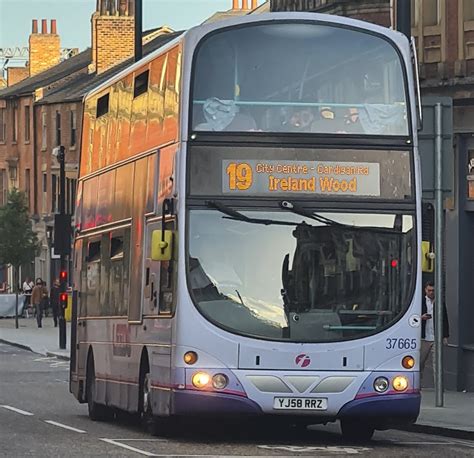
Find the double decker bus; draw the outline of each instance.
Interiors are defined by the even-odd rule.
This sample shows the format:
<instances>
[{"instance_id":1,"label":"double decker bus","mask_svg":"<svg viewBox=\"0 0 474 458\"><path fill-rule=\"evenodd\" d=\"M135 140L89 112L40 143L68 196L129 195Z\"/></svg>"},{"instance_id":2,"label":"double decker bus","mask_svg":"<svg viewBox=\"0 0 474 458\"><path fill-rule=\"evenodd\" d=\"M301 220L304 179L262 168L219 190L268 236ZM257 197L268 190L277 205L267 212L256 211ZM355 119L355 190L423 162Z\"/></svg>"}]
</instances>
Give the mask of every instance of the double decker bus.
<instances>
[{"instance_id":1,"label":"double decker bus","mask_svg":"<svg viewBox=\"0 0 474 458\"><path fill-rule=\"evenodd\" d=\"M86 403L92 420L111 419L116 408L138 413L146 424L159 428L178 417L250 416L311 424L340 420L343 434L352 439L370 439L375 430L416 421L420 405L419 355L420 339L420 176L417 143L417 91L412 44L398 32L356 20L309 13L271 13L244 17L196 27L182 34L87 95L85 102L73 266L77 304L74 308L70 387L77 400Z\"/></svg>"}]
</instances>

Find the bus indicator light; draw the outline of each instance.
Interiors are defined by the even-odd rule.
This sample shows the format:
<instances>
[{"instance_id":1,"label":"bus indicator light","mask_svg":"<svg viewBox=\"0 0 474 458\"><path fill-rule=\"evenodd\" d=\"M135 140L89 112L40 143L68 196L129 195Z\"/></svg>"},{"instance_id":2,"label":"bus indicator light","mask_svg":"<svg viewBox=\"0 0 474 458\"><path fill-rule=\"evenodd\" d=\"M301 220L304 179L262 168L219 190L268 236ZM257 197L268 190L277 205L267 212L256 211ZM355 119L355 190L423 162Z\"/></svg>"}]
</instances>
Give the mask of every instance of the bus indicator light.
<instances>
[{"instance_id":1,"label":"bus indicator light","mask_svg":"<svg viewBox=\"0 0 474 458\"><path fill-rule=\"evenodd\" d=\"M402 360L402 366L406 369L412 369L415 365L415 361L413 357L411 356L405 356Z\"/></svg>"},{"instance_id":2,"label":"bus indicator light","mask_svg":"<svg viewBox=\"0 0 474 458\"><path fill-rule=\"evenodd\" d=\"M60 274L60 281L63 282L67 281L67 271L61 271Z\"/></svg>"},{"instance_id":3,"label":"bus indicator light","mask_svg":"<svg viewBox=\"0 0 474 458\"><path fill-rule=\"evenodd\" d=\"M397 268L398 266L398 260L394 259L391 262L391 267L393 268Z\"/></svg>"},{"instance_id":4,"label":"bus indicator light","mask_svg":"<svg viewBox=\"0 0 474 458\"><path fill-rule=\"evenodd\" d=\"M198 372L193 375L192 380L192 384L197 388L202 389L206 387L210 383L211 379L210 375L204 372Z\"/></svg>"},{"instance_id":5,"label":"bus indicator light","mask_svg":"<svg viewBox=\"0 0 474 458\"><path fill-rule=\"evenodd\" d=\"M183 357L185 363L189 365L192 365L196 363L198 359L198 356L196 352L190 351L188 352L186 352Z\"/></svg>"}]
</instances>

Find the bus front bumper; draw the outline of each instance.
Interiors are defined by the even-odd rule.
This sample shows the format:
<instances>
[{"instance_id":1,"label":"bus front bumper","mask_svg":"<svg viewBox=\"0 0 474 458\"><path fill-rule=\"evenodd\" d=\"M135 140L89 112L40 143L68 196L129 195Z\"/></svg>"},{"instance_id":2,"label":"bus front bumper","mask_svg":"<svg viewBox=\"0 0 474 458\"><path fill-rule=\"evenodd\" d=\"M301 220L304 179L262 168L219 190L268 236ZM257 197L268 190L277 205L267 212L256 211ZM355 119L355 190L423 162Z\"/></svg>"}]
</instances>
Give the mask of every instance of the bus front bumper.
<instances>
[{"instance_id":1,"label":"bus front bumper","mask_svg":"<svg viewBox=\"0 0 474 458\"><path fill-rule=\"evenodd\" d=\"M317 423L347 418L355 418L372 419L377 428L384 429L393 425L413 423L419 415L421 399L420 393L409 393L407 394L394 394L355 399L346 403L335 416L320 411L311 413L298 411L287 412L283 415L288 417L305 416L309 422ZM173 390L172 414L180 416L201 416L220 417L240 415L250 416L267 415L282 415L282 411L264 412L256 402L246 397L229 394L197 391L191 390Z\"/></svg>"}]
</instances>

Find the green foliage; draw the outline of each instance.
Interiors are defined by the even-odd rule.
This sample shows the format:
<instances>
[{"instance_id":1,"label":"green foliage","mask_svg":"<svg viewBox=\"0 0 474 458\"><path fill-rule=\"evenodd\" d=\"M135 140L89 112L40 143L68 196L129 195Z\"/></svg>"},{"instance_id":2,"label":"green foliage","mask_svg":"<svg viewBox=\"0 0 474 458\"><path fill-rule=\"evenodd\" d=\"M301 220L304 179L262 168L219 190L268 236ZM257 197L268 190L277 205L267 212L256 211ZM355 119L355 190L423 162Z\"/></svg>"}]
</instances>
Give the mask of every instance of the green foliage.
<instances>
[{"instance_id":1,"label":"green foliage","mask_svg":"<svg viewBox=\"0 0 474 458\"><path fill-rule=\"evenodd\" d=\"M0 208L0 264L8 264L12 266L17 270L22 265L33 261L39 250L39 243L36 235L33 231L31 222L29 216L24 193L14 189L8 195L7 204Z\"/></svg>"}]
</instances>

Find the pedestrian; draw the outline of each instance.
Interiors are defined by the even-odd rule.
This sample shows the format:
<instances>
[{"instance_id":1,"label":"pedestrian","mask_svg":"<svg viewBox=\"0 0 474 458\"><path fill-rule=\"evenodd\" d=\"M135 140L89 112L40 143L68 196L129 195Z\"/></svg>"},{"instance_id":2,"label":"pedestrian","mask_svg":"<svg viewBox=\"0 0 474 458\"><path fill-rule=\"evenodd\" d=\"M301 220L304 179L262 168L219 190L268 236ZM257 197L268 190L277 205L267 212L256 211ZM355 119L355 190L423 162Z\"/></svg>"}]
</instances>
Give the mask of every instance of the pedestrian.
<instances>
[{"instance_id":1,"label":"pedestrian","mask_svg":"<svg viewBox=\"0 0 474 458\"><path fill-rule=\"evenodd\" d=\"M48 317L49 309L48 311L50 303L49 302L49 294L46 282L44 281L43 280L43 285L44 291L43 295L42 308L44 317Z\"/></svg>"},{"instance_id":2,"label":"pedestrian","mask_svg":"<svg viewBox=\"0 0 474 458\"><path fill-rule=\"evenodd\" d=\"M57 327L58 323L59 312L60 302L60 282L57 278L54 282L50 292L50 302L52 310L53 316L54 327Z\"/></svg>"},{"instance_id":3,"label":"pedestrian","mask_svg":"<svg viewBox=\"0 0 474 458\"><path fill-rule=\"evenodd\" d=\"M43 310L45 295L47 299L48 294L47 290L44 286L43 282L41 278L37 278L35 283L36 283L32 291L31 300L35 309L36 317L38 328L42 328L42 324Z\"/></svg>"},{"instance_id":4,"label":"pedestrian","mask_svg":"<svg viewBox=\"0 0 474 458\"><path fill-rule=\"evenodd\" d=\"M435 291L433 282L429 281L425 284L425 295L422 302L422 336L420 362L420 377L422 377L425 366L428 359L431 355L433 356L433 349L435 337L434 324L437 304L435 306ZM447 346L449 334L449 325L447 312L445 304L443 304L443 344ZM433 357L433 371L436 373L435 362Z\"/></svg>"},{"instance_id":5,"label":"pedestrian","mask_svg":"<svg viewBox=\"0 0 474 458\"><path fill-rule=\"evenodd\" d=\"M29 314L31 305L31 299L32 291L34 287L34 282L28 277L27 276L22 286L22 290L24 295L24 298L23 311L26 318L29 318Z\"/></svg>"}]
</instances>

